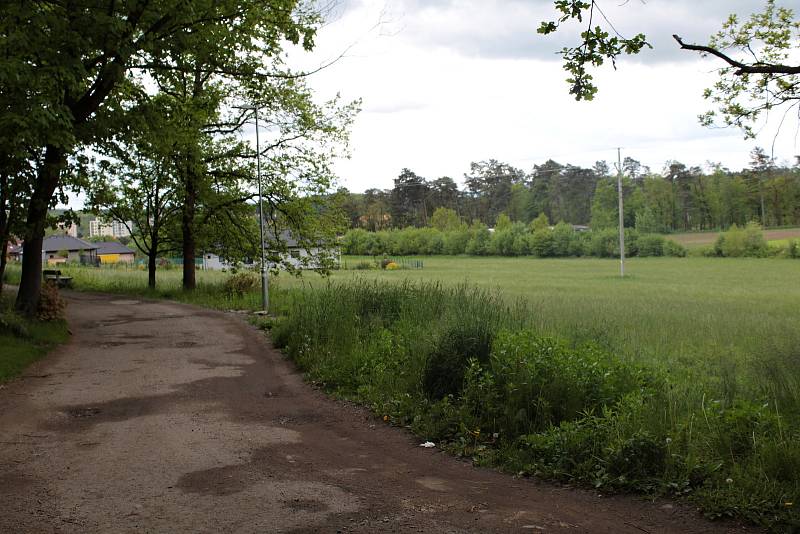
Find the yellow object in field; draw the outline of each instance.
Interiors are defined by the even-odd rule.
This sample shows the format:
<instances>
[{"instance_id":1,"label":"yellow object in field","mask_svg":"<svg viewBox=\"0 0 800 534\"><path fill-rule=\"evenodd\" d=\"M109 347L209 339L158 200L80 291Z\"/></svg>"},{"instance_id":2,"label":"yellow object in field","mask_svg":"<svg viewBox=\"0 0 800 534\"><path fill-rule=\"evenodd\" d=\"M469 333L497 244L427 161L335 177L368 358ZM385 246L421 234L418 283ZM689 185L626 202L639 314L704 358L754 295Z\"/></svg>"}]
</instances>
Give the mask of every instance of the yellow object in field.
<instances>
[{"instance_id":1,"label":"yellow object in field","mask_svg":"<svg viewBox=\"0 0 800 534\"><path fill-rule=\"evenodd\" d=\"M99 256L101 263L106 264L111 264L119 262L120 256L120 254L101 254Z\"/></svg>"}]
</instances>

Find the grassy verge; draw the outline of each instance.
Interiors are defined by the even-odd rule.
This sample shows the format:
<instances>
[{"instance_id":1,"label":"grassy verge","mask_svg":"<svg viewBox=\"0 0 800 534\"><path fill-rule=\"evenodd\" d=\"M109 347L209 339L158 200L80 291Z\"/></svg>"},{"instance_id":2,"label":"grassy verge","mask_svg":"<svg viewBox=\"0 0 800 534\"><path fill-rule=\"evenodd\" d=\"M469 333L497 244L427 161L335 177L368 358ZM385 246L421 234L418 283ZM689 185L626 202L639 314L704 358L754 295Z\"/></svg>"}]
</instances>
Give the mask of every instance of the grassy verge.
<instances>
[{"instance_id":1,"label":"grassy verge","mask_svg":"<svg viewBox=\"0 0 800 534\"><path fill-rule=\"evenodd\" d=\"M72 289L79 291L93 291L128 295L146 298L174 300L214 309L229 310L257 310L261 305L260 291L226 291L225 282L232 276L228 273L215 271L199 271L196 291L183 291L181 283L182 273L180 269L159 269L157 280L157 288L152 290L147 287L147 272L136 268L123 266L98 268L75 265L58 266L63 275L72 277ZM12 264L7 269L7 276L10 283L17 283L20 275L20 268L18 264ZM277 297L282 291L278 286L271 288L270 293Z\"/></svg>"},{"instance_id":2,"label":"grassy verge","mask_svg":"<svg viewBox=\"0 0 800 534\"><path fill-rule=\"evenodd\" d=\"M6 382L22 373L26 367L44 355L56 346L65 342L68 338L67 324L63 321L38 321L24 319L13 313L13 302L9 294L5 294L0 297L0 357L0 383Z\"/></svg>"},{"instance_id":3,"label":"grassy verge","mask_svg":"<svg viewBox=\"0 0 800 534\"><path fill-rule=\"evenodd\" d=\"M700 373L690 368L668 370L627 360L602 347L581 339L559 339L542 335L531 318L534 311L524 302L511 302L493 292L461 286L406 282L397 284L363 281L336 283L300 294L281 321L266 323L274 340L308 375L334 393L362 402L393 423L411 428L422 440L432 440L454 453L513 472L611 490L664 494L693 500L711 517L732 516L780 529L798 528L800 520L794 504L800 496L800 359L793 354L779 354L735 378L728 369L708 366Z\"/></svg>"}]
</instances>

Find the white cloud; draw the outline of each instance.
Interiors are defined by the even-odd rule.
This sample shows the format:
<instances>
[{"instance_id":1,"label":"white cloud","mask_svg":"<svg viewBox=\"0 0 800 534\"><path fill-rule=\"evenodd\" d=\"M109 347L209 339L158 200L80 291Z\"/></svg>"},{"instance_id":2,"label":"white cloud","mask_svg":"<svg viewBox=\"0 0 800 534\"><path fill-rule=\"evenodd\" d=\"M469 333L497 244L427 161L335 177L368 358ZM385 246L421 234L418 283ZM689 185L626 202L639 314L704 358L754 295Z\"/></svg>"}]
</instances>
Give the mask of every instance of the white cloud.
<instances>
[{"instance_id":1,"label":"white cloud","mask_svg":"<svg viewBox=\"0 0 800 534\"><path fill-rule=\"evenodd\" d=\"M352 137L353 159L337 164L342 184L356 192L372 187L388 188L404 166L430 179L445 175L460 179L471 161L495 158L526 169L547 159L587 166L600 159L614 160L617 146L624 146L624 153L658 170L671 158L694 166L711 160L736 169L747 165L749 151L757 144L770 148L774 128L767 128L756 142L745 142L737 130L707 130L698 124L697 115L708 109L701 91L712 83L717 63L678 50L670 38L675 32L692 41L705 41L721 24L731 9L747 14L763 6L762 0L724 1L649 0L646 4L634 1L619 7L615 1L600 4L621 33L646 32L657 50L635 59L623 59L617 72L606 66L596 76L601 91L594 102L576 102L567 94L566 75L554 53L570 35L569 31L552 40L534 32L540 21L553 16L552 1L448 0L362 0L344 4L340 18L323 29L313 55L291 55L299 66L314 66L350 47L346 57L308 80L324 99L340 91L345 98L363 98L364 109L355 124ZM798 151L791 126L785 126L776 146L776 156L790 160Z\"/></svg>"}]
</instances>

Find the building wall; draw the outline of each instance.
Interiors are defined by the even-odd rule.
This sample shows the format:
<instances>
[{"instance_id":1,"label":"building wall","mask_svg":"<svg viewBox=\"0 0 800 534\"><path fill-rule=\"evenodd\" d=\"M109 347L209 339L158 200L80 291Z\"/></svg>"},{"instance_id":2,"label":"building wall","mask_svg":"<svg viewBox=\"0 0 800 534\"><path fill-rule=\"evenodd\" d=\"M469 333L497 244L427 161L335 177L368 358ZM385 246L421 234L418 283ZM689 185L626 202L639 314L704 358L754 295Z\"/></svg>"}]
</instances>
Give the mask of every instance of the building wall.
<instances>
[{"instance_id":1,"label":"building wall","mask_svg":"<svg viewBox=\"0 0 800 534\"><path fill-rule=\"evenodd\" d=\"M99 259L102 264L129 263L133 263L134 259L134 254L130 253L123 253L119 254L102 254L98 255Z\"/></svg>"},{"instance_id":2,"label":"building wall","mask_svg":"<svg viewBox=\"0 0 800 534\"><path fill-rule=\"evenodd\" d=\"M63 223L58 223L57 228L63 231L64 234L72 237L77 238L78 236L78 226L72 222L68 227Z\"/></svg>"},{"instance_id":3,"label":"building wall","mask_svg":"<svg viewBox=\"0 0 800 534\"><path fill-rule=\"evenodd\" d=\"M108 236L117 238L131 236L125 224L119 221L111 221L109 222L99 218L97 218L89 222L89 237ZM132 226L132 221L127 221L128 226Z\"/></svg>"},{"instance_id":4,"label":"building wall","mask_svg":"<svg viewBox=\"0 0 800 534\"><path fill-rule=\"evenodd\" d=\"M55 264L68 262L73 263L80 263L82 254L87 257L96 257L94 251L83 251L75 250L73 251L68 251L67 259L59 256L58 251L43 252L42 255L44 264Z\"/></svg>"}]
</instances>

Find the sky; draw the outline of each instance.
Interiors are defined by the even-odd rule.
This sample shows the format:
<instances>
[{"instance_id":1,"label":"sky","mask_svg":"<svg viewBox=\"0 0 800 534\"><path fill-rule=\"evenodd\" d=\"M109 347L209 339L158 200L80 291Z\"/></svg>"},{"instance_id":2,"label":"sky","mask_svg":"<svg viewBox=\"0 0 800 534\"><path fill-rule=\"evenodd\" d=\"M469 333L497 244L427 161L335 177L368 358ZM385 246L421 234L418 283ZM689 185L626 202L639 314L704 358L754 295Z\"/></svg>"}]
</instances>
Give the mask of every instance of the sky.
<instances>
[{"instance_id":1,"label":"sky","mask_svg":"<svg viewBox=\"0 0 800 534\"><path fill-rule=\"evenodd\" d=\"M429 180L448 175L461 184L471 162L494 158L528 171L549 159L589 167L599 160L615 161L620 146L624 157L631 157L659 172L670 159L693 165L719 163L736 170L747 166L752 148L762 146L780 161L792 162L799 151L796 119L787 120L775 138L780 115L761 125L757 139L745 141L741 132L734 129L710 129L700 126L697 116L710 108L701 93L713 83L720 61L680 49L670 36L677 32L686 42L706 43L732 11L743 16L762 10L765 0L600 0L599 5L618 32L627 37L643 32L655 49L618 60L616 72L609 64L594 73L600 91L593 102L576 102L570 95L557 50L577 41L581 29L573 24L548 37L535 33L540 22L556 18L552 0L339 0L319 33L313 53L289 50L289 63L297 69L312 69L343 56L307 80L322 101L337 94L348 100L360 98L364 103L352 129L349 159L336 162L339 184L353 191L392 187L393 179L406 167ZM778 5L790 6L789 0L778 0Z\"/></svg>"}]
</instances>

